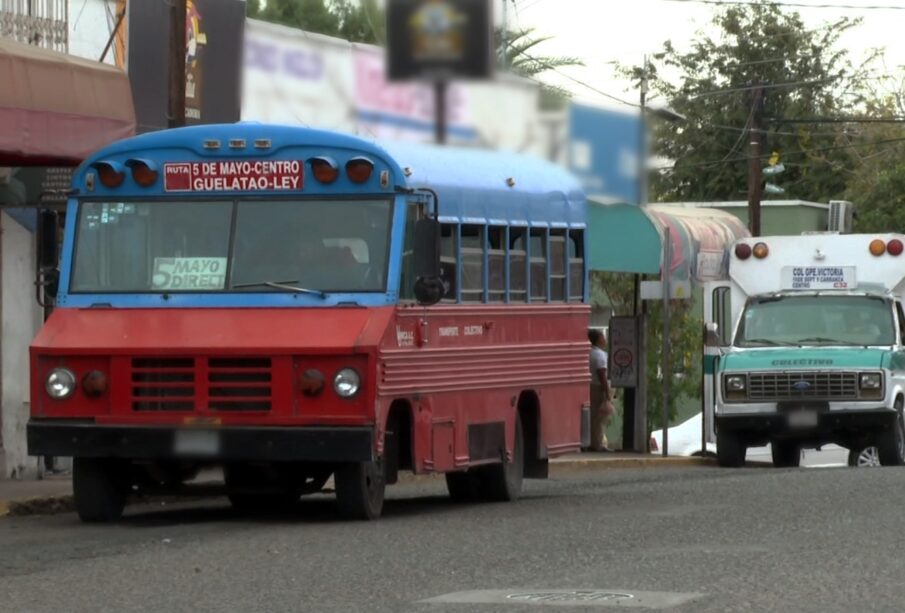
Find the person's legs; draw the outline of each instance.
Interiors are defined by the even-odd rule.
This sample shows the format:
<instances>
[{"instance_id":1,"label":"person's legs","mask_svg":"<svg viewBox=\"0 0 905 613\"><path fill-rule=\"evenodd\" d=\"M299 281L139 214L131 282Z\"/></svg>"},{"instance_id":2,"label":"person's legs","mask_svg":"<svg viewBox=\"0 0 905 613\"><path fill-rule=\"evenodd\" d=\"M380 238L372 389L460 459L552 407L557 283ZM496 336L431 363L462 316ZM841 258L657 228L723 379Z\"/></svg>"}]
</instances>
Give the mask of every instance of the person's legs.
<instances>
[{"instance_id":1,"label":"person's legs","mask_svg":"<svg viewBox=\"0 0 905 613\"><path fill-rule=\"evenodd\" d=\"M610 399L601 403L600 413L601 415L601 422L602 442L603 446L609 448L606 434L606 430L615 412L614 404Z\"/></svg>"},{"instance_id":2,"label":"person's legs","mask_svg":"<svg viewBox=\"0 0 905 613\"><path fill-rule=\"evenodd\" d=\"M605 444L605 435L603 422L604 400L601 387L593 385L590 388L591 425L590 450L600 450Z\"/></svg>"}]
</instances>

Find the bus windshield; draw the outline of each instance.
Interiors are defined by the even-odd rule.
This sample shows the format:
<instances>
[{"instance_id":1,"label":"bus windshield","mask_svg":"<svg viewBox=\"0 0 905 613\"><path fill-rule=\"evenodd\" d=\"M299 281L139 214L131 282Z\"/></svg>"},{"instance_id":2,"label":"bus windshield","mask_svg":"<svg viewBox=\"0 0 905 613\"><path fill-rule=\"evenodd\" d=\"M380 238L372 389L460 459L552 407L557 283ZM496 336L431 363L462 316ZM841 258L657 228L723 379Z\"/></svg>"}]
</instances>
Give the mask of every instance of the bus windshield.
<instances>
[{"instance_id":1,"label":"bus windshield","mask_svg":"<svg viewBox=\"0 0 905 613\"><path fill-rule=\"evenodd\" d=\"M260 292L291 291L297 287L324 293L381 292L386 290L392 206L391 200L273 200L149 202L82 202L79 207L70 292L79 293Z\"/></svg>"},{"instance_id":2,"label":"bus windshield","mask_svg":"<svg viewBox=\"0 0 905 613\"><path fill-rule=\"evenodd\" d=\"M740 325L735 345L745 347L781 346L788 345L850 345L854 346L885 345L895 345L896 338L891 306L884 298L870 296L810 295L806 296L780 296L756 299L747 306Z\"/></svg>"}]
</instances>

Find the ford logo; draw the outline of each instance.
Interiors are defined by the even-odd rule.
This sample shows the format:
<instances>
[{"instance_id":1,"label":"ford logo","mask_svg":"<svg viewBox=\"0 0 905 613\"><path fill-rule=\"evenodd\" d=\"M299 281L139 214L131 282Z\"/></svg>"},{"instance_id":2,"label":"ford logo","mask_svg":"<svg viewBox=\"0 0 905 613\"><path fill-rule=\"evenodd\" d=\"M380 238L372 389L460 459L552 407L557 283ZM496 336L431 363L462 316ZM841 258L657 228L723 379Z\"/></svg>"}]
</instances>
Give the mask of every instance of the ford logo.
<instances>
[{"instance_id":1,"label":"ford logo","mask_svg":"<svg viewBox=\"0 0 905 613\"><path fill-rule=\"evenodd\" d=\"M811 387L811 383L804 381L799 381L794 383L792 387L797 391L808 391Z\"/></svg>"}]
</instances>

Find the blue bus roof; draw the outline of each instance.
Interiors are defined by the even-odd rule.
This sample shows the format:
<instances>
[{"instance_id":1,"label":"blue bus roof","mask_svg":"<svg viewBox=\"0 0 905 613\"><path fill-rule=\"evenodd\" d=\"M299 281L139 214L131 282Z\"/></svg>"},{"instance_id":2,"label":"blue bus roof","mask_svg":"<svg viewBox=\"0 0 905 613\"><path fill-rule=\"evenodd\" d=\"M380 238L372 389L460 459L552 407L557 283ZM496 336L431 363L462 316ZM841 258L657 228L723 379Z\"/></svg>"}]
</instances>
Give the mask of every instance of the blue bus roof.
<instances>
[{"instance_id":1,"label":"blue bus roof","mask_svg":"<svg viewBox=\"0 0 905 613\"><path fill-rule=\"evenodd\" d=\"M131 154L154 155L149 150L157 149L169 156L179 152L199 158L236 159L253 156L286 157L294 149L303 147L309 151L318 147L351 151L381 159L392 172L395 185L411 189L428 188L438 193L440 221L464 223L503 223L544 227L584 227L586 223L585 196L577 180L565 170L548 162L526 155L476 149L468 149L408 143L371 141L343 133L293 126L243 122L235 124L202 125L150 133L119 141L99 151L83 164L74 176L74 187L78 188L91 163L106 159L125 158ZM269 139L272 145L266 152L250 150L231 150L225 145L232 139L245 139L249 144L258 139ZM204 149L203 142L214 138L224 143L221 150L213 152Z\"/></svg>"}]
</instances>

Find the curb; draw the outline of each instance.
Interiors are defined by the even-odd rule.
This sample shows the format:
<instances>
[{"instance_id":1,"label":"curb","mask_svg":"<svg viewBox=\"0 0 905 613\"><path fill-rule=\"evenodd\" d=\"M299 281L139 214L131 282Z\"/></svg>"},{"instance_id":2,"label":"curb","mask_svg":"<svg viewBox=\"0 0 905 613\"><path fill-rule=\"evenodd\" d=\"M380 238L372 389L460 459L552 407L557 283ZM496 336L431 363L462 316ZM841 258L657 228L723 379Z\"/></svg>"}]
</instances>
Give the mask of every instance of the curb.
<instances>
[{"instance_id":1,"label":"curb","mask_svg":"<svg viewBox=\"0 0 905 613\"><path fill-rule=\"evenodd\" d=\"M601 470L636 468L650 468L702 466L717 466L716 462L713 458L647 456L649 457L625 457L606 459L581 458L573 459L555 459L550 461L550 476L554 476L580 470ZM15 517L39 515L48 515L74 512L75 508L72 494L64 494L6 501L0 500L0 517ZM190 496L179 497L171 496L150 496L130 500L128 505L161 503L195 500L199 498ZM442 474L429 474L417 475L405 472L399 475L398 484L428 483L443 478Z\"/></svg>"}]
</instances>

